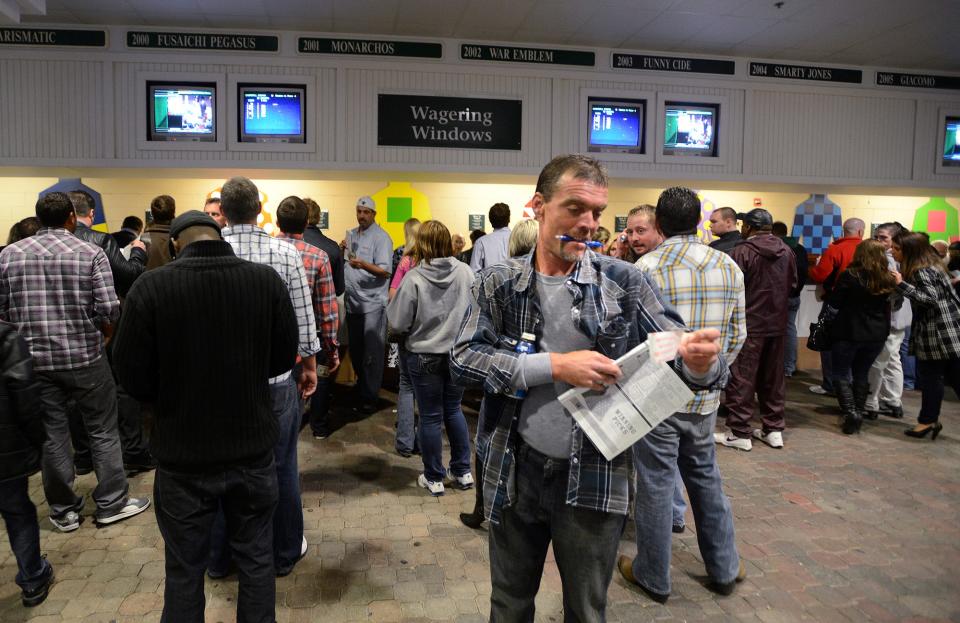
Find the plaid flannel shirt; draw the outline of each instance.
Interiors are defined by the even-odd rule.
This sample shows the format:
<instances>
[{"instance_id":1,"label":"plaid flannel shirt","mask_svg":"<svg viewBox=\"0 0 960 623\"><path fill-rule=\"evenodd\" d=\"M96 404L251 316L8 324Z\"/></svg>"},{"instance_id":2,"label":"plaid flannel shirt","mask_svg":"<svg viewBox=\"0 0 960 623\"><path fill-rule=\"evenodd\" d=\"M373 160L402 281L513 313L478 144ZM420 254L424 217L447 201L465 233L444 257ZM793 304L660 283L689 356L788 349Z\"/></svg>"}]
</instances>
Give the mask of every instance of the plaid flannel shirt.
<instances>
[{"instance_id":1,"label":"plaid flannel shirt","mask_svg":"<svg viewBox=\"0 0 960 623\"><path fill-rule=\"evenodd\" d=\"M542 316L534 280L533 252L524 257L512 258L479 272L473 288L472 301L451 354L451 371L457 384L483 386L485 392L476 441L477 457L483 465L483 491L485 514L491 522L499 523L501 507L511 505L516 495L514 454L519 436L517 431L522 401L511 397L514 392L511 382L518 365L518 355L513 348L523 332L541 335ZM571 313L576 328L594 341L594 349L614 360L645 340L648 333L685 327L680 317L663 302L655 284L633 265L610 257L598 255L588 250L566 281L575 301ZM566 504L582 508L626 515L632 490L633 468L629 450L608 462L573 420ZM690 380L679 358L674 363L674 370L695 390L707 388ZM710 384L722 386L730 372L721 358L717 374Z\"/></svg>"},{"instance_id":2,"label":"plaid flannel shirt","mask_svg":"<svg viewBox=\"0 0 960 623\"><path fill-rule=\"evenodd\" d=\"M225 227L222 231L223 239L230 243L238 257L256 263L270 266L275 270L287 286L298 323L298 354L302 357L312 356L320 350L315 318L304 264L297 250L288 242L274 238L255 225L249 223ZM277 384L284 381L290 377L290 371L270 379L270 384Z\"/></svg>"},{"instance_id":3,"label":"plaid flannel shirt","mask_svg":"<svg viewBox=\"0 0 960 623\"><path fill-rule=\"evenodd\" d=\"M942 360L960 358L960 301L945 272L937 268L927 267L916 271L911 278L911 284L905 281L898 285L898 290L911 301L913 314L910 353L922 360Z\"/></svg>"},{"instance_id":4,"label":"plaid flannel shirt","mask_svg":"<svg viewBox=\"0 0 960 623\"><path fill-rule=\"evenodd\" d=\"M6 247L0 255L0 317L14 324L29 345L36 371L66 370L86 366L98 360L103 352L102 327L118 319L120 306L108 260L103 249L82 241L64 228L42 228L33 236Z\"/></svg>"},{"instance_id":5,"label":"plaid flannel shirt","mask_svg":"<svg viewBox=\"0 0 960 623\"><path fill-rule=\"evenodd\" d=\"M744 278L739 266L729 255L705 245L694 235L682 235L669 238L654 250L637 260L636 266L656 282L663 296L683 319L687 327L692 330L715 328L721 331L721 352L728 365L732 363L743 346L747 335L746 324ZM694 397L682 410L686 413L709 414L718 409L720 400L720 389L696 391Z\"/></svg>"},{"instance_id":6,"label":"plaid flannel shirt","mask_svg":"<svg viewBox=\"0 0 960 623\"><path fill-rule=\"evenodd\" d=\"M314 314L317 322L317 329L322 349L326 355L326 365L332 369L339 364L337 335L339 328L339 314L331 264L328 254L320 248L306 242L301 234L291 234L281 233L277 237L291 243L299 252L303 262L309 287L312 297Z\"/></svg>"}]
</instances>

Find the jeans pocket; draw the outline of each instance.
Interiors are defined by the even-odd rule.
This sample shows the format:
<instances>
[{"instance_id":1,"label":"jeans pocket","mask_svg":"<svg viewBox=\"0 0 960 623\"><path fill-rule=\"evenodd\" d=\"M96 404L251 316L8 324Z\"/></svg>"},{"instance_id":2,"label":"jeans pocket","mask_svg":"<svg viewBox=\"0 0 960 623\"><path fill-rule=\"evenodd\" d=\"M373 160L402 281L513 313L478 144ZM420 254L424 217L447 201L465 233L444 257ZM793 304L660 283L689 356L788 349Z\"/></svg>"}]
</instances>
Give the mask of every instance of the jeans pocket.
<instances>
[{"instance_id":1,"label":"jeans pocket","mask_svg":"<svg viewBox=\"0 0 960 623\"><path fill-rule=\"evenodd\" d=\"M430 375L438 374L445 358L445 355L429 354L420 354L418 356L419 370L421 374Z\"/></svg>"},{"instance_id":2,"label":"jeans pocket","mask_svg":"<svg viewBox=\"0 0 960 623\"><path fill-rule=\"evenodd\" d=\"M158 470L156 476L156 482L154 494L157 511L179 522L183 522L198 514L198 510L206 505L197 502L209 496L206 479L199 476L174 474L165 470Z\"/></svg>"}]
</instances>

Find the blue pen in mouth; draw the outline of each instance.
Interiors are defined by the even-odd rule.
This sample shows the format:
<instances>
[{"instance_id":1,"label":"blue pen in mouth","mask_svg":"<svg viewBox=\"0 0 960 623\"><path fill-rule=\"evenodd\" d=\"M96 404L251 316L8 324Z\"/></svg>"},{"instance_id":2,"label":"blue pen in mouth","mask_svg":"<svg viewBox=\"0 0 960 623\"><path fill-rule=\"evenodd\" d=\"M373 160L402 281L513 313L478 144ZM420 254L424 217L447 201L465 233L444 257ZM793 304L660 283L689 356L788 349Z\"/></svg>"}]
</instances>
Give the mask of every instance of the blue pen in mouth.
<instances>
[{"instance_id":1,"label":"blue pen in mouth","mask_svg":"<svg viewBox=\"0 0 960 623\"><path fill-rule=\"evenodd\" d=\"M578 239L568 235L565 234L561 235L557 235L554 237L562 242L575 242L583 244L589 248L599 248L603 246L603 243L598 241L584 240Z\"/></svg>"}]
</instances>

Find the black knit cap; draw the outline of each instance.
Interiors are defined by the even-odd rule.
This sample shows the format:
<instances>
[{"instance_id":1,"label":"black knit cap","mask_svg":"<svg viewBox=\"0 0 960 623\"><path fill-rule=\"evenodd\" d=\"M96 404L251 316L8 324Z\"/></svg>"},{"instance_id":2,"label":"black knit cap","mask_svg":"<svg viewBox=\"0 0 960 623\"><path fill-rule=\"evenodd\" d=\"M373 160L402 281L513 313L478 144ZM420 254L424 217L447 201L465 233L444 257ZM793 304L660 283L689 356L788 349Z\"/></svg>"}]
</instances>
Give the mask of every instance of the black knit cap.
<instances>
[{"instance_id":1,"label":"black knit cap","mask_svg":"<svg viewBox=\"0 0 960 623\"><path fill-rule=\"evenodd\" d=\"M757 227L772 226L773 222L772 215L767 211L761 208L755 208L746 213L737 213L737 219L744 222L753 227Z\"/></svg>"},{"instance_id":2,"label":"black knit cap","mask_svg":"<svg viewBox=\"0 0 960 623\"><path fill-rule=\"evenodd\" d=\"M182 231L188 228L196 226L208 226L214 229L220 235L220 227L210 216L198 210L190 210L176 217L172 222L170 228L170 239L176 239Z\"/></svg>"}]
</instances>

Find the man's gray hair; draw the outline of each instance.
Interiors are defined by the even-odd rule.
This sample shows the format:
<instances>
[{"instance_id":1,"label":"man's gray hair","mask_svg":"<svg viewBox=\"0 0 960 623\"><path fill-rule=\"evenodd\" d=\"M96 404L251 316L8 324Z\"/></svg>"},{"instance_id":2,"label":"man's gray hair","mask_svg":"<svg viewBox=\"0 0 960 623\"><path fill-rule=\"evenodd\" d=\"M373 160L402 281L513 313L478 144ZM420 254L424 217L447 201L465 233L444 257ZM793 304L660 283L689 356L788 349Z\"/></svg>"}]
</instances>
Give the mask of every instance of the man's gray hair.
<instances>
[{"instance_id":1,"label":"man's gray hair","mask_svg":"<svg viewBox=\"0 0 960 623\"><path fill-rule=\"evenodd\" d=\"M843 230L844 234L852 234L863 233L865 229L865 223L862 219L856 218L850 218L843 222Z\"/></svg>"},{"instance_id":2,"label":"man's gray hair","mask_svg":"<svg viewBox=\"0 0 960 623\"><path fill-rule=\"evenodd\" d=\"M222 212L230 224L247 223L254 221L261 208L259 197L259 192L255 184L249 178L238 176L230 179L222 186L220 195Z\"/></svg>"}]
</instances>

